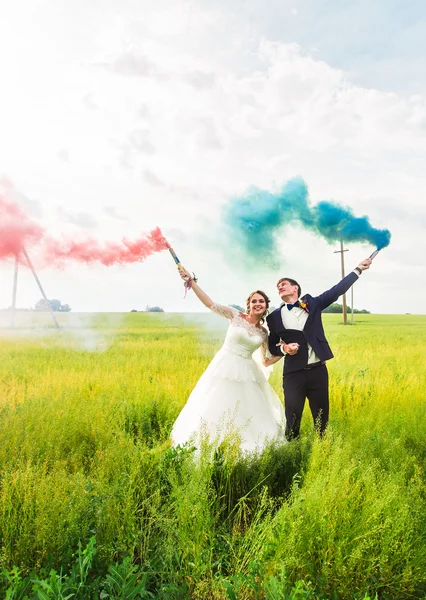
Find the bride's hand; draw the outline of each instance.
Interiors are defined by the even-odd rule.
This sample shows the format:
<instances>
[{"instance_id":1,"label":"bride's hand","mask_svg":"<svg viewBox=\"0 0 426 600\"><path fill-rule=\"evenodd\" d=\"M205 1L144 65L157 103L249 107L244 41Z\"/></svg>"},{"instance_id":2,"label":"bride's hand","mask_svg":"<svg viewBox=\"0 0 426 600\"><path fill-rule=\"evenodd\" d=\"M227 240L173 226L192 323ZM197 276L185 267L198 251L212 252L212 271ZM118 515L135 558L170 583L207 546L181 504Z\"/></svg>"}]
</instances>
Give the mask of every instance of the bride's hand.
<instances>
[{"instance_id":1,"label":"bride's hand","mask_svg":"<svg viewBox=\"0 0 426 600\"><path fill-rule=\"evenodd\" d=\"M181 265L178 268L181 278L185 281L190 281L192 278L191 274Z\"/></svg>"}]
</instances>

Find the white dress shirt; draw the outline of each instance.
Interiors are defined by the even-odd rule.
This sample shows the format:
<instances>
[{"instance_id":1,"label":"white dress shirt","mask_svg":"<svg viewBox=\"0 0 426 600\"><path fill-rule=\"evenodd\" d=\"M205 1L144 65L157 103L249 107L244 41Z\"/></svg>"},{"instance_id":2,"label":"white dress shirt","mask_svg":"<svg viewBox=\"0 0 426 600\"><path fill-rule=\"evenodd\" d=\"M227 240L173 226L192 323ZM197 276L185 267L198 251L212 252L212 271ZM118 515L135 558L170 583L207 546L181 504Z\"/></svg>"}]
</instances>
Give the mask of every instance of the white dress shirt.
<instances>
[{"instance_id":1,"label":"white dress shirt","mask_svg":"<svg viewBox=\"0 0 426 600\"><path fill-rule=\"evenodd\" d=\"M305 325L309 315L303 308L299 307L294 307L290 310L288 309L286 304L284 304L281 309L281 316L283 324L286 329L290 329L303 331ZM308 364L319 362L320 359L317 356L310 345L308 343ZM287 354L284 351L282 346L280 346L283 354Z\"/></svg>"}]
</instances>

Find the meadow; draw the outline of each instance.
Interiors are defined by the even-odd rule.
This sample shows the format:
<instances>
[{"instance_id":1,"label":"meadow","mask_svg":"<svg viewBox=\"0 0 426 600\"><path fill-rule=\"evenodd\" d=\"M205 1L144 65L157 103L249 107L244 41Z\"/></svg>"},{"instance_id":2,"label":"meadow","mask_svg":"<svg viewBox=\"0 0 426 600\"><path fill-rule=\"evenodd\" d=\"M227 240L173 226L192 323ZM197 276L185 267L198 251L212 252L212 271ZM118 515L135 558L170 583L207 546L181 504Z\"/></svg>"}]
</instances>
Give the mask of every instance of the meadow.
<instances>
[{"instance_id":1,"label":"meadow","mask_svg":"<svg viewBox=\"0 0 426 600\"><path fill-rule=\"evenodd\" d=\"M178 315L135 313L119 315L58 315L64 330L52 330L47 315L38 315L39 323L20 321L13 332L2 322L0 339L0 596L9 600L65 598L177 599L383 599L426 598L426 369L426 315L359 315L354 326L342 326L341 315L324 315L326 331L336 358L330 362L331 422L325 439L318 439L306 406L300 439L281 446L270 446L260 457L240 456L232 444L219 448L212 459L196 456L191 448L170 448L170 429L188 395L222 341L225 323L215 315ZM281 398L281 365L277 364L270 380Z\"/></svg>"}]
</instances>

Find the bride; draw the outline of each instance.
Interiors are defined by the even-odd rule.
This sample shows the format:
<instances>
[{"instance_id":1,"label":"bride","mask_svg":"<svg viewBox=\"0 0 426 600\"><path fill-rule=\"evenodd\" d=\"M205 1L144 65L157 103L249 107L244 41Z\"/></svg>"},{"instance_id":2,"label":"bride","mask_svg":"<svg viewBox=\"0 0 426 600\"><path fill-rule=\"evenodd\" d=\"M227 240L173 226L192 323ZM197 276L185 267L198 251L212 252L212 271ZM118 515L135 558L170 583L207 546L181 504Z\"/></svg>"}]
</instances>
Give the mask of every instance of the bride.
<instances>
[{"instance_id":1,"label":"bride","mask_svg":"<svg viewBox=\"0 0 426 600\"><path fill-rule=\"evenodd\" d=\"M246 303L246 314L233 308L214 303L199 286L187 270L181 267L180 275L204 305L215 313L229 320L230 324L223 345L199 380L174 424L171 434L173 445L182 445L189 441L199 446L202 438L207 436L218 445L228 436L237 437L241 449L245 451L258 451L263 449L269 441L276 440L284 441L285 419L283 407L277 395L267 381L261 369L251 356L260 346L264 366L269 366L281 359L277 357L266 358L268 352L267 348L268 332L262 325L269 305L269 298L260 290L250 293Z\"/></svg>"}]
</instances>

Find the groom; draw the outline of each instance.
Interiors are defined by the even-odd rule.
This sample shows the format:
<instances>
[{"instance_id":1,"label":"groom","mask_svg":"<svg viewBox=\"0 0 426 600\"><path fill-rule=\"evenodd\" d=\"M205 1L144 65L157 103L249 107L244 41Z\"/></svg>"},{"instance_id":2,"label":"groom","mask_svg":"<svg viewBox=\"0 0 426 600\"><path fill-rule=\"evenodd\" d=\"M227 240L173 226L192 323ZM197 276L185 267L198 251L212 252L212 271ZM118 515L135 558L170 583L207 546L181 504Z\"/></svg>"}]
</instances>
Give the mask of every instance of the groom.
<instances>
[{"instance_id":1,"label":"groom","mask_svg":"<svg viewBox=\"0 0 426 600\"><path fill-rule=\"evenodd\" d=\"M269 349L271 354L277 356L284 354L283 384L286 421L286 436L289 440L298 437L305 401L307 397L315 424L322 436L328 423L329 409L328 374L325 362L334 357L325 336L321 316L321 312L347 291L358 279L362 272L370 267L371 259L367 258L335 286L316 297L307 294L300 299L301 287L295 280L287 277L280 279L277 284L278 293L283 301L282 305L267 317L267 323L269 327Z\"/></svg>"}]
</instances>

